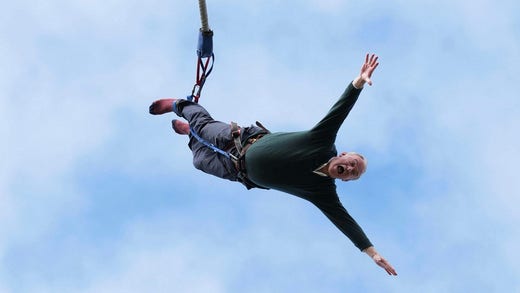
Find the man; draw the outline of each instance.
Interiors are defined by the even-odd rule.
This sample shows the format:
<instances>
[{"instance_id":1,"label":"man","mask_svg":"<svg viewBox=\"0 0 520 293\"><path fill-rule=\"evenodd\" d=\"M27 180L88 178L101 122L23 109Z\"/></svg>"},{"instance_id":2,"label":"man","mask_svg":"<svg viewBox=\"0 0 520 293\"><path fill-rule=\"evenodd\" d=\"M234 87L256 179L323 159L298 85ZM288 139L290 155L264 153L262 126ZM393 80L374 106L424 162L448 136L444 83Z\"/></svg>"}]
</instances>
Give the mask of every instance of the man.
<instances>
[{"instance_id":1,"label":"man","mask_svg":"<svg viewBox=\"0 0 520 293\"><path fill-rule=\"evenodd\" d=\"M354 105L365 83L372 85L371 76L379 64L377 56L367 54L359 74L350 85L324 118L308 131L271 133L260 125L240 128L240 136L231 134L237 132L229 124L214 120L203 107L195 103L178 99L162 99L154 102L150 107L150 113L156 115L173 112L186 119L188 123L177 120L172 120L172 128L179 134L189 135L189 146L193 153L193 161L196 168L213 175L233 181L241 181L247 188L258 187L268 189L274 189L294 195L309 201L321 210L337 228L343 232L358 248L369 256L390 275L398 275L393 267L376 250L361 228L345 209L341 203L336 192L335 178L344 181L356 180L366 171L367 163L363 156L352 152L344 152L338 155L334 144L338 130ZM234 137L238 137L238 142L234 145ZM240 160L230 159L238 156ZM243 152L238 150L244 146Z\"/></svg>"}]
</instances>

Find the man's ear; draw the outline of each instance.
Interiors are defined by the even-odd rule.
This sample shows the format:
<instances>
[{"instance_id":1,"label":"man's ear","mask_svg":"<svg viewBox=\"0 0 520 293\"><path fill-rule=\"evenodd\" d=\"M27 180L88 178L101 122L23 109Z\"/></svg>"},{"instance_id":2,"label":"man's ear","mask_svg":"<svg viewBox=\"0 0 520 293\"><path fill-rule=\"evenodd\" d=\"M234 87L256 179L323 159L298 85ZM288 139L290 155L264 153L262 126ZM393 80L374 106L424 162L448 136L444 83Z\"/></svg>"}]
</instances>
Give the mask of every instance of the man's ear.
<instances>
[{"instance_id":1,"label":"man's ear","mask_svg":"<svg viewBox=\"0 0 520 293\"><path fill-rule=\"evenodd\" d=\"M347 155L347 152L343 152L338 156L341 157Z\"/></svg>"}]
</instances>

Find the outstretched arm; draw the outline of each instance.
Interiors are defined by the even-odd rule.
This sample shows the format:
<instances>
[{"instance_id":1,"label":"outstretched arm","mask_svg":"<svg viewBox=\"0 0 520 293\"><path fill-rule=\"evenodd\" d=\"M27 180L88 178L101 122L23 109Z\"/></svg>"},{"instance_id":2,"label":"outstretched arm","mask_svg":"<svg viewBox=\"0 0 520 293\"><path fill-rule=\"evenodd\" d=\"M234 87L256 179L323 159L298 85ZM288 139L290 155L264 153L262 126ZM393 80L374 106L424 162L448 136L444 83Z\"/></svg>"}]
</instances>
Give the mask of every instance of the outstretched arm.
<instances>
[{"instance_id":1,"label":"outstretched arm","mask_svg":"<svg viewBox=\"0 0 520 293\"><path fill-rule=\"evenodd\" d=\"M335 192L333 193L324 193L317 196L312 200L313 204L320 209L323 213L344 235L348 237L357 248L362 251L370 247L374 247L360 226L344 208Z\"/></svg>"},{"instance_id":2,"label":"outstretched arm","mask_svg":"<svg viewBox=\"0 0 520 293\"><path fill-rule=\"evenodd\" d=\"M373 246L371 246L362 251L364 252L373 259L376 264L381 267L384 268L389 275L397 275L397 273L390 263L377 252Z\"/></svg>"},{"instance_id":3,"label":"outstretched arm","mask_svg":"<svg viewBox=\"0 0 520 293\"><path fill-rule=\"evenodd\" d=\"M376 264L385 269L389 275L397 275L395 270L388 261L381 256L376 250L361 228L345 209L339 200L338 196L334 194L321 194L313 200L311 200L329 219L337 228L341 231L361 250L373 259Z\"/></svg>"},{"instance_id":4,"label":"outstretched arm","mask_svg":"<svg viewBox=\"0 0 520 293\"><path fill-rule=\"evenodd\" d=\"M333 106L325 117L313 127L311 131L315 136L318 139L322 141L329 141L333 142L336 138L336 134L345 119L353 107L357 100L362 88L365 83L372 84L371 77L374 71L380 63L377 62L378 58L375 54L371 55L367 54L359 74L351 84L347 88L343 94Z\"/></svg>"},{"instance_id":5,"label":"outstretched arm","mask_svg":"<svg viewBox=\"0 0 520 293\"><path fill-rule=\"evenodd\" d=\"M374 54L370 55L371 54L367 54L365 58L365 61L361 68L359 77L358 75L353 82L354 87L361 89L365 83L368 83L371 87L372 83L371 78L372 74L379 64L377 61L379 57Z\"/></svg>"}]
</instances>

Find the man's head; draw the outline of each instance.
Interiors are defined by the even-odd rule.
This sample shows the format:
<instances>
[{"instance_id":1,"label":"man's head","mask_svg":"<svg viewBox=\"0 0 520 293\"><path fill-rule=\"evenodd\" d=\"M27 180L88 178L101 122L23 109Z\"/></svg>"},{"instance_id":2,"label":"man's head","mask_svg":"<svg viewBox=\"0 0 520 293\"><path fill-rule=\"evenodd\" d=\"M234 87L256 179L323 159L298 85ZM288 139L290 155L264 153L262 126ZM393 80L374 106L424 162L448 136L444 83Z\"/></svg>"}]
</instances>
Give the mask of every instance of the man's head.
<instances>
[{"instance_id":1,"label":"man's head","mask_svg":"<svg viewBox=\"0 0 520 293\"><path fill-rule=\"evenodd\" d=\"M366 170L367 166L367 162L365 158L361 155L353 152L343 152L338 156L334 158L329 162L328 169L329 176L336 179L340 179L344 181L357 180Z\"/></svg>"}]
</instances>

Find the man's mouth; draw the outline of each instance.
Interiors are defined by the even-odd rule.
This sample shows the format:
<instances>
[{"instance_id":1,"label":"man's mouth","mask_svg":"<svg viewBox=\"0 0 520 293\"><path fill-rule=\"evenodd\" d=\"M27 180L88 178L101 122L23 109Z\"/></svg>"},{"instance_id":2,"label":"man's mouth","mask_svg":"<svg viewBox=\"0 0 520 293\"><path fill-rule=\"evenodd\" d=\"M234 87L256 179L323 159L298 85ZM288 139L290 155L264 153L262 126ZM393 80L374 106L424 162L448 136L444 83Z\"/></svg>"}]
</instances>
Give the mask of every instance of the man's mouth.
<instances>
[{"instance_id":1,"label":"man's mouth","mask_svg":"<svg viewBox=\"0 0 520 293\"><path fill-rule=\"evenodd\" d=\"M338 174L343 174L345 170L344 167L340 166L338 166L337 169Z\"/></svg>"}]
</instances>

